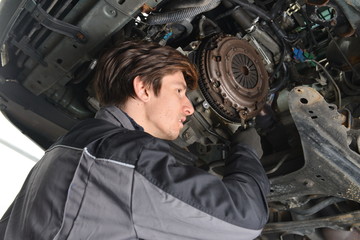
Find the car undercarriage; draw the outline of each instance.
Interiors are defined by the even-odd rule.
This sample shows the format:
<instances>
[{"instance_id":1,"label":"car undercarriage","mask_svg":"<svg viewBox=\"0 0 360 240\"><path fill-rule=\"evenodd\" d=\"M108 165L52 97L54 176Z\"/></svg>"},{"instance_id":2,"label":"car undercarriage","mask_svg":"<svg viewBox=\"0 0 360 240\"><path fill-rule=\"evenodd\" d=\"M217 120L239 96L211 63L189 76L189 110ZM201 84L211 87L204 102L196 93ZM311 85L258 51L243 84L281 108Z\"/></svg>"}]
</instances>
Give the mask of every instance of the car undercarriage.
<instances>
[{"instance_id":1,"label":"car undercarriage","mask_svg":"<svg viewBox=\"0 0 360 240\"><path fill-rule=\"evenodd\" d=\"M0 5L0 36L1 56L0 79L0 108L4 115L25 134L45 149L80 121L92 117L100 107L92 87L92 79L99 55L104 49L128 40L143 40L171 46L190 58L197 67L200 76L198 89L187 92L196 112L187 120L178 139L170 143L175 156L184 155L182 164L191 164L221 177L228 152L231 135L239 128L255 127L261 136L264 155L261 160L271 183L271 191L268 197L270 212L269 221L259 239L337 239L360 239L360 233L360 46L360 2L355 0L188 0L181 1L161 0L1 0Z\"/></svg>"}]
</instances>

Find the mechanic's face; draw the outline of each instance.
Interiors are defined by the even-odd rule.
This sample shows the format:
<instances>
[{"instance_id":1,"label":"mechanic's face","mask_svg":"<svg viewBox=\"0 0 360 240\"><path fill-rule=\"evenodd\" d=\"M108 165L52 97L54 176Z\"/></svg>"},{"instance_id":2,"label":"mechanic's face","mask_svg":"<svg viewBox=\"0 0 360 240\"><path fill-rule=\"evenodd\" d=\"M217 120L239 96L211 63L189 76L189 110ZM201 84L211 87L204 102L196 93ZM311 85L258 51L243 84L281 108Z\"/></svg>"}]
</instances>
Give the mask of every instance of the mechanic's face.
<instances>
[{"instance_id":1,"label":"mechanic's face","mask_svg":"<svg viewBox=\"0 0 360 240\"><path fill-rule=\"evenodd\" d=\"M147 106L148 118L148 122L146 131L152 135L161 139L172 140L176 139L179 135L180 131L183 127L183 123L186 119L186 116L191 115L194 111L192 104L186 95L187 86L182 72L179 71L173 74L167 75L163 77L160 91L157 97L152 93L152 97Z\"/></svg>"}]
</instances>

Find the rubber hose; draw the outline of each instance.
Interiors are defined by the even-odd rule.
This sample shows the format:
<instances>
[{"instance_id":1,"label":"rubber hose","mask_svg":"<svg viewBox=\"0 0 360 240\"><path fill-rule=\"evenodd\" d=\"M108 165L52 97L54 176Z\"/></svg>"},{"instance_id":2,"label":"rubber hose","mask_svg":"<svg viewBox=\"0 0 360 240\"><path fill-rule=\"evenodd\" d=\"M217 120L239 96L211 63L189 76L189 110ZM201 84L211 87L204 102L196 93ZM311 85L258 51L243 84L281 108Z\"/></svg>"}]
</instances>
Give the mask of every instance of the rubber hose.
<instances>
[{"instance_id":1,"label":"rubber hose","mask_svg":"<svg viewBox=\"0 0 360 240\"><path fill-rule=\"evenodd\" d=\"M275 74L279 71L282 66L284 73L281 80L274 86L269 90L269 94L274 93L281 89L284 85L288 79L288 73L286 64L284 62L285 58L285 54L286 48L284 40L280 38L280 41L282 46L282 50L280 60L271 76L269 77L269 81L270 81L274 78Z\"/></svg>"},{"instance_id":2,"label":"rubber hose","mask_svg":"<svg viewBox=\"0 0 360 240\"><path fill-rule=\"evenodd\" d=\"M269 94L272 94L277 92L282 89L285 85L289 77L288 71L286 63L282 63L281 65L279 64L277 65L283 67L283 76L281 76L281 78L277 83L276 81L276 85L272 86L273 87L269 90Z\"/></svg>"},{"instance_id":3,"label":"rubber hose","mask_svg":"<svg viewBox=\"0 0 360 240\"><path fill-rule=\"evenodd\" d=\"M279 0L277 1L276 1L274 5L272 7L270 14L270 18L273 19L278 15L278 11L280 11L282 7L285 2L284 0Z\"/></svg>"},{"instance_id":4,"label":"rubber hose","mask_svg":"<svg viewBox=\"0 0 360 240\"><path fill-rule=\"evenodd\" d=\"M256 14L261 18L266 21L272 21L272 20L268 13L266 12L262 9L253 4L248 3L250 2L239 0L230 0L228 1L233 2L237 4L246 9L247 9Z\"/></svg>"},{"instance_id":5,"label":"rubber hose","mask_svg":"<svg viewBox=\"0 0 360 240\"><path fill-rule=\"evenodd\" d=\"M210 0L207 4L203 6L186 8L164 13L159 13L155 15L149 15L147 22L150 25L160 25L168 23L179 22L186 19L194 17L199 14L205 12L209 11L217 7L221 2L221 0Z\"/></svg>"},{"instance_id":6,"label":"rubber hose","mask_svg":"<svg viewBox=\"0 0 360 240\"><path fill-rule=\"evenodd\" d=\"M294 41L298 39L298 35L296 34L286 34L275 22L271 21L271 24L270 24L272 28L275 33L276 34L281 38L282 38L288 42L290 42Z\"/></svg>"}]
</instances>

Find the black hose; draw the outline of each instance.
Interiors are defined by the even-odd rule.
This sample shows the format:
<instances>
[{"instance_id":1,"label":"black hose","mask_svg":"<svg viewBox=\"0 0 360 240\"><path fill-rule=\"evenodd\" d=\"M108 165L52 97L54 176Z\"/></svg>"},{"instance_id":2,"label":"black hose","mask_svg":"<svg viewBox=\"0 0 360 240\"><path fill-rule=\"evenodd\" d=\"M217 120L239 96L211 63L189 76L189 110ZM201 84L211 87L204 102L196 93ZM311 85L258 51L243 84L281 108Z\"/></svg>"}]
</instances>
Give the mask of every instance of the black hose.
<instances>
[{"instance_id":1,"label":"black hose","mask_svg":"<svg viewBox=\"0 0 360 240\"><path fill-rule=\"evenodd\" d=\"M276 85L271 86L271 89L269 90L269 94L272 94L277 92L282 89L285 85L289 78L289 74L287 64L283 62L282 64L278 64L278 66L282 66L283 68L283 76L280 77L280 81L279 79L275 84Z\"/></svg>"},{"instance_id":2,"label":"black hose","mask_svg":"<svg viewBox=\"0 0 360 240\"><path fill-rule=\"evenodd\" d=\"M293 42L297 40L298 38L298 34L286 34L273 20L272 22L271 20L270 25L277 36L281 39L283 39L288 42Z\"/></svg>"},{"instance_id":3,"label":"black hose","mask_svg":"<svg viewBox=\"0 0 360 240\"><path fill-rule=\"evenodd\" d=\"M149 15L147 21L148 25L158 25L176 22L180 22L183 20L191 18L196 16L201 13L209 11L217 7L221 2L221 0L209 0L208 3L202 6L185 8L168 12L153 14L155 15Z\"/></svg>"},{"instance_id":4,"label":"black hose","mask_svg":"<svg viewBox=\"0 0 360 240\"><path fill-rule=\"evenodd\" d=\"M273 19L278 15L278 13L281 9L285 2L285 0L277 0L273 6L272 7L270 14L270 18Z\"/></svg>"},{"instance_id":5,"label":"black hose","mask_svg":"<svg viewBox=\"0 0 360 240\"><path fill-rule=\"evenodd\" d=\"M314 35L313 31L311 30L313 25L313 24L309 18L306 12L302 7L300 10L301 15L305 18L304 19L306 25L306 29L308 33L310 36L310 49L311 51L314 47L315 44L315 47L318 47L318 44Z\"/></svg>"},{"instance_id":6,"label":"black hose","mask_svg":"<svg viewBox=\"0 0 360 240\"><path fill-rule=\"evenodd\" d=\"M249 1L237 0L230 0L228 1L233 2L250 11L254 13L264 20L267 21L272 21L272 19L268 13L264 10L260 8L255 5L248 2Z\"/></svg>"},{"instance_id":7,"label":"black hose","mask_svg":"<svg viewBox=\"0 0 360 240\"><path fill-rule=\"evenodd\" d=\"M269 82L271 82L277 72L280 71L281 68L283 68L283 75L279 81L274 85L273 85L269 91L270 94L274 93L278 91L284 87L289 77L287 66L284 62L285 58L286 48L284 40L280 38L281 45L282 49L279 63L277 65L274 71L269 78Z\"/></svg>"},{"instance_id":8,"label":"black hose","mask_svg":"<svg viewBox=\"0 0 360 240\"><path fill-rule=\"evenodd\" d=\"M235 12L237 8L233 8L233 9L228 10L225 12L217 16L214 20L217 21L230 15L234 13L234 10Z\"/></svg>"},{"instance_id":9,"label":"black hose","mask_svg":"<svg viewBox=\"0 0 360 240\"><path fill-rule=\"evenodd\" d=\"M344 201L344 199L335 197L332 197L328 198L307 209L302 209L296 208L289 210L292 212L300 215L309 216L314 214L318 212L326 207L339 202Z\"/></svg>"},{"instance_id":10,"label":"black hose","mask_svg":"<svg viewBox=\"0 0 360 240\"><path fill-rule=\"evenodd\" d=\"M232 9L229 11L224 14L231 13L232 17L236 22L236 23L240 25L241 28L247 32L251 32L252 31L255 24L256 20L257 17L251 16L249 15L249 11L245 11L240 5L237 5L232 2L228 0L223 0L222 3L225 7L227 9ZM215 20L219 19L219 17L215 19Z\"/></svg>"}]
</instances>

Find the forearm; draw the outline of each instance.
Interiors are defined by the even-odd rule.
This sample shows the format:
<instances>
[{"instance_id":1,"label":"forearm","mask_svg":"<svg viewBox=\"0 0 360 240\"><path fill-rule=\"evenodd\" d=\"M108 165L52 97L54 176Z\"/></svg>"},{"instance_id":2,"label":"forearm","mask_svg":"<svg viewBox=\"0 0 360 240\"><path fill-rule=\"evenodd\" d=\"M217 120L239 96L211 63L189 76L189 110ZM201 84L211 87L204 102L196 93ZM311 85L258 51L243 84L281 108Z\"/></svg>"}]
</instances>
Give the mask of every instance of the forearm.
<instances>
[{"instance_id":1,"label":"forearm","mask_svg":"<svg viewBox=\"0 0 360 240\"><path fill-rule=\"evenodd\" d=\"M226 185L229 192L232 196L232 199L237 207L237 215L239 219L242 219L248 228L262 228L267 221L268 215L268 211L266 199L266 196L269 192L270 187L268 179L259 159L253 151L249 147L240 145L233 145L230 157L226 160L223 181Z\"/></svg>"},{"instance_id":2,"label":"forearm","mask_svg":"<svg viewBox=\"0 0 360 240\"><path fill-rule=\"evenodd\" d=\"M255 238L260 232L267 219L267 209L265 197L268 188L267 181L263 174L256 175L256 169L262 166L249 153L240 147L227 161L228 170L223 180L195 167L177 164L176 160L167 152L168 148L156 140L155 142L144 147L137 165L134 186L133 208L135 219L135 223L138 227L137 231L149 234L165 234L170 239L179 234L184 237L189 229L197 229L196 236L203 236L194 239L219 239L219 234L227 239L248 239ZM246 166L241 168L243 159Z\"/></svg>"}]
</instances>

